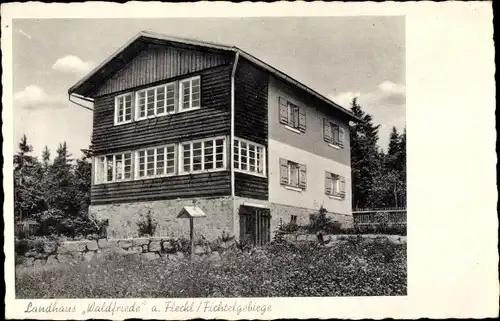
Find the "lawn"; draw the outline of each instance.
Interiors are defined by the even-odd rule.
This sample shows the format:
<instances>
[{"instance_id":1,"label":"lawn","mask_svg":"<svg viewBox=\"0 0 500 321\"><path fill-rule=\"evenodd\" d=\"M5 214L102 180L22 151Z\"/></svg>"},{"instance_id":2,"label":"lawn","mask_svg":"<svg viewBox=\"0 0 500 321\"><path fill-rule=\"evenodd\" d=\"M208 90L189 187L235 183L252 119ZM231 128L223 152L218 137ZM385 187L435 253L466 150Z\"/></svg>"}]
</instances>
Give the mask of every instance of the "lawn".
<instances>
[{"instance_id":1,"label":"lawn","mask_svg":"<svg viewBox=\"0 0 500 321\"><path fill-rule=\"evenodd\" d=\"M192 261L187 259L171 260L164 258L148 260L132 255L125 256L113 255L103 259L77 265L46 268L39 270L16 268L16 298L136 298L140 297L151 298L241 297L308 296L348 296L407 295L407 277L406 244L396 244L383 239L374 241L351 239L344 242L332 244L328 247L320 246L314 242L286 243L274 243L262 248L244 252L237 249L223 253L217 258L202 258Z\"/></svg>"}]
</instances>

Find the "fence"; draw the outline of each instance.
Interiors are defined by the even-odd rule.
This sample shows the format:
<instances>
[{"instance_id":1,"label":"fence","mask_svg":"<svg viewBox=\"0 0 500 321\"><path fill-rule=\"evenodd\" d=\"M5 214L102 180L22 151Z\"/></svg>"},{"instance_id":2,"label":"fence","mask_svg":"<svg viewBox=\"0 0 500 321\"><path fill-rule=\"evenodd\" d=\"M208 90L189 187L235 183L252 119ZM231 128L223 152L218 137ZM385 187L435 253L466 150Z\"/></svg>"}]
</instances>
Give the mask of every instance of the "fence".
<instances>
[{"instance_id":1,"label":"fence","mask_svg":"<svg viewBox=\"0 0 500 321\"><path fill-rule=\"evenodd\" d=\"M17 236L21 234L25 234L30 235L34 235L39 227L39 223L35 221L27 220L28 221L23 221L15 223L15 235Z\"/></svg>"},{"instance_id":2,"label":"fence","mask_svg":"<svg viewBox=\"0 0 500 321\"><path fill-rule=\"evenodd\" d=\"M382 215L387 217L386 223L389 225L401 225L406 226L407 222L407 208L385 208L383 209L358 209L353 212L354 226L375 226L380 224L379 217Z\"/></svg>"}]
</instances>

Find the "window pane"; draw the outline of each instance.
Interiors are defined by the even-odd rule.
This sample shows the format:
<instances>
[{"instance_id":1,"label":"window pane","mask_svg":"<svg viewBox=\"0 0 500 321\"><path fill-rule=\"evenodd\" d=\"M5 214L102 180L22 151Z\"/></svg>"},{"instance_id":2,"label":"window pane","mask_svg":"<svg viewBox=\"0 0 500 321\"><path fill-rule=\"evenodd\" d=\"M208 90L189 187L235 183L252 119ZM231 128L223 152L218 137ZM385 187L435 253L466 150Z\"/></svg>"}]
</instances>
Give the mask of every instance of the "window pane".
<instances>
[{"instance_id":1,"label":"window pane","mask_svg":"<svg viewBox=\"0 0 500 321\"><path fill-rule=\"evenodd\" d=\"M109 155L107 156L106 157L106 168L107 172L106 177L106 181L109 182L113 181L113 155Z\"/></svg>"},{"instance_id":2,"label":"window pane","mask_svg":"<svg viewBox=\"0 0 500 321\"><path fill-rule=\"evenodd\" d=\"M255 163L256 159L255 154L255 145L249 145L249 156L248 154L249 160L249 170L253 172L255 172Z\"/></svg>"},{"instance_id":3,"label":"window pane","mask_svg":"<svg viewBox=\"0 0 500 321\"><path fill-rule=\"evenodd\" d=\"M143 91L138 93L138 98L137 102L139 111L139 117L145 117L146 113L145 112L145 92Z\"/></svg>"},{"instance_id":4,"label":"window pane","mask_svg":"<svg viewBox=\"0 0 500 321\"><path fill-rule=\"evenodd\" d=\"M241 170L247 170L247 144L244 142L242 142L240 143L241 147L240 151L241 153L241 161L240 166Z\"/></svg>"},{"instance_id":5,"label":"window pane","mask_svg":"<svg viewBox=\"0 0 500 321\"><path fill-rule=\"evenodd\" d=\"M145 175L145 151L139 151L139 171L139 177L144 177Z\"/></svg>"},{"instance_id":6,"label":"window pane","mask_svg":"<svg viewBox=\"0 0 500 321\"><path fill-rule=\"evenodd\" d=\"M175 111L175 84L170 84L165 88L167 88L166 97L166 111L169 113L171 113Z\"/></svg>"},{"instance_id":7,"label":"window pane","mask_svg":"<svg viewBox=\"0 0 500 321\"><path fill-rule=\"evenodd\" d=\"M119 155L115 155L115 179L118 180L119 180L123 179L122 173L123 169L123 163L122 154L117 154Z\"/></svg>"},{"instance_id":8,"label":"window pane","mask_svg":"<svg viewBox=\"0 0 500 321\"><path fill-rule=\"evenodd\" d=\"M181 83L182 85L182 109L189 109L190 105L190 82L188 81L186 81Z\"/></svg>"},{"instance_id":9,"label":"window pane","mask_svg":"<svg viewBox=\"0 0 500 321\"><path fill-rule=\"evenodd\" d=\"M123 120L124 111L124 107L123 98L125 97L118 97L117 100L117 112L118 112L117 116L117 120L118 122L122 122Z\"/></svg>"},{"instance_id":10,"label":"window pane","mask_svg":"<svg viewBox=\"0 0 500 321\"><path fill-rule=\"evenodd\" d=\"M201 170L202 168L202 160L201 156L202 152L202 143L200 142L196 143L193 143L193 171Z\"/></svg>"},{"instance_id":11,"label":"window pane","mask_svg":"<svg viewBox=\"0 0 500 321\"><path fill-rule=\"evenodd\" d=\"M191 145L189 144L184 144L182 145L183 147L183 169L185 172L189 172L190 171L191 157Z\"/></svg>"},{"instance_id":12,"label":"window pane","mask_svg":"<svg viewBox=\"0 0 500 321\"><path fill-rule=\"evenodd\" d=\"M165 112L165 87L158 87L156 90L156 102L157 114L161 114Z\"/></svg>"},{"instance_id":13,"label":"window pane","mask_svg":"<svg viewBox=\"0 0 500 321\"><path fill-rule=\"evenodd\" d=\"M191 100L192 98L192 107L199 107L200 105L200 80L201 79L197 78L192 81L192 95Z\"/></svg>"},{"instance_id":14,"label":"window pane","mask_svg":"<svg viewBox=\"0 0 500 321\"><path fill-rule=\"evenodd\" d=\"M257 147L256 162L257 172L261 174L263 173L263 148L261 147Z\"/></svg>"},{"instance_id":15,"label":"window pane","mask_svg":"<svg viewBox=\"0 0 500 321\"><path fill-rule=\"evenodd\" d=\"M150 149L146 151L147 153L147 157L146 172L146 176L150 176L154 175L154 166L155 162L154 157L154 149Z\"/></svg>"},{"instance_id":16,"label":"window pane","mask_svg":"<svg viewBox=\"0 0 500 321\"><path fill-rule=\"evenodd\" d=\"M96 183L103 183L105 180L104 174L105 170L105 157L98 157L97 162L97 172Z\"/></svg>"},{"instance_id":17,"label":"window pane","mask_svg":"<svg viewBox=\"0 0 500 321\"><path fill-rule=\"evenodd\" d=\"M297 164L293 163L289 163L290 171L290 177L289 179L290 185L294 186L298 186L299 180L299 168Z\"/></svg>"},{"instance_id":18,"label":"window pane","mask_svg":"<svg viewBox=\"0 0 500 321\"><path fill-rule=\"evenodd\" d=\"M155 90L153 89L149 90L147 90L147 117L155 115L154 114L154 102L155 96L154 94Z\"/></svg>"},{"instance_id":19,"label":"window pane","mask_svg":"<svg viewBox=\"0 0 500 321\"><path fill-rule=\"evenodd\" d=\"M236 140L235 138L234 143L233 151L234 165L235 169L239 169L239 140Z\"/></svg>"},{"instance_id":20,"label":"window pane","mask_svg":"<svg viewBox=\"0 0 500 321\"><path fill-rule=\"evenodd\" d=\"M214 142L212 141L206 141L204 144L204 169L213 169L214 167L214 158L213 160L214 154Z\"/></svg>"},{"instance_id":21,"label":"window pane","mask_svg":"<svg viewBox=\"0 0 500 321\"><path fill-rule=\"evenodd\" d=\"M219 139L215 141L216 147L216 168L223 168L224 166L223 160L224 158L224 141L223 139Z\"/></svg>"},{"instance_id":22,"label":"window pane","mask_svg":"<svg viewBox=\"0 0 500 321\"><path fill-rule=\"evenodd\" d=\"M175 150L174 146L169 146L167 147L166 162L166 173L169 174L173 174L175 171Z\"/></svg>"},{"instance_id":23,"label":"window pane","mask_svg":"<svg viewBox=\"0 0 500 321\"><path fill-rule=\"evenodd\" d=\"M163 175L164 173L165 157L164 159L165 148L157 148L156 151L156 175Z\"/></svg>"},{"instance_id":24,"label":"window pane","mask_svg":"<svg viewBox=\"0 0 500 321\"><path fill-rule=\"evenodd\" d=\"M130 179L132 176L132 162L131 153L125 153L124 156L124 179Z\"/></svg>"}]
</instances>

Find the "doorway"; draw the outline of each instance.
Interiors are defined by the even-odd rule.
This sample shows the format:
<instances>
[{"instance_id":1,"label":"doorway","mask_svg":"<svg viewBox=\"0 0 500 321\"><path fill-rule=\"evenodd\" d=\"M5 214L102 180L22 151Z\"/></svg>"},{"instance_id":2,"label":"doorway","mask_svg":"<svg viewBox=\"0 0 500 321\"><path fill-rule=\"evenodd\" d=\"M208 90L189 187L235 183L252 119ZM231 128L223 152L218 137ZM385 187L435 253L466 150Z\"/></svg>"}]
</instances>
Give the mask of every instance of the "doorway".
<instances>
[{"instance_id":1,"label":"doorway","mask_svg":"<svg viewBox=\"0 0 500 321\"><path fill-rule=\"evenodd\" d=\"M270 210L265 208L252 207L248 206L242 205L239 210L240 218L240 240L247 242L255 246L261 246L270 242Z\"/></svg>"}]
</instances>

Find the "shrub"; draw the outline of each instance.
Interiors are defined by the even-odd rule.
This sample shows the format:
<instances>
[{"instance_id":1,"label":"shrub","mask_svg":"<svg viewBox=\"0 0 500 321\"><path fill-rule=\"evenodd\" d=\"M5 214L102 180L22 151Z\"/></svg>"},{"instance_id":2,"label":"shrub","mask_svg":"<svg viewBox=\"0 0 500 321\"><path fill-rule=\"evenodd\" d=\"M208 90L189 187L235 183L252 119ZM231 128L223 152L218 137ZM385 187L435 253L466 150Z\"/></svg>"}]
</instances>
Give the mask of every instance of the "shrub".
<instances>
[{"instance_id":1,"label":"shrub","mask_svg":"<svg viewBox=\"0 0 500 321\"><path fill-rule=\"evenodd\" d=\"M141 214L141 218L137 223L138 227L138 231L139 237L148 236L154 236L157 225L157 221L153 219L151 213L151 209L147 209L147 211L145 217Z\"/></svg>"}]
</instances>

